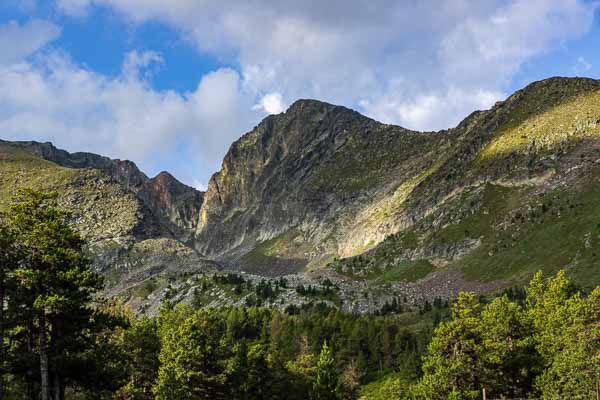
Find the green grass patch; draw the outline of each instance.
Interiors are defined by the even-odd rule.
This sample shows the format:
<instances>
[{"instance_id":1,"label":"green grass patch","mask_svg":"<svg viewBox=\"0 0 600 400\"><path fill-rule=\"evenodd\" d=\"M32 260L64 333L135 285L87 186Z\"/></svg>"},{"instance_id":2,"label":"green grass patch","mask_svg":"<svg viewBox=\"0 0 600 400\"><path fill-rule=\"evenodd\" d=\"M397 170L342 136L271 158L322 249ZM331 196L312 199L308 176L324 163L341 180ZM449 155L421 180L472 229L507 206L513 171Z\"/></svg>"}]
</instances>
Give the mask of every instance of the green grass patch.
<instances>
[{"instance_id":1,"label":"green grass patch","mask_svg":"<svg viewBox=\"0 0 600 400\"><path fill-rule=\"evenodd\" d=\"M558 189L537 198L530 198L519 210L513 210L511 223L506 230L490 229L481 246L455 264L463 271L468 279L484 281L512 278L518 281L526 282L534 271L541 269L548 273L553 273L562 268L568 267L569 273L576 283L586 288L600 284L600 187L592 182L596 180L587 178L579 186L579 192ZM507 204L504 210L510 209ZM597 171L593 177L599 176Z\"/></svg>"},{"instance_id":2,"label":"green grass patch","mask_svg":"<svg viewBox=\"0 0 600 400\"><path fill-rule=\"evenodd\" d=\"M434 243L455 243L470 238L477 238L491 234L494 226L502 220L507 212L521 205L525 194L526 190L505 187L491 184L487 184L484 188L480 205L476 212L468 216L458 223L449 225L436 232ZM456 207L468 209L473 200L469 194L466 194L457 202Z\"/></svg>"},{"instance_id":3,"label":"green grass patch","mask_svg":"<svg viewBox=\"0 0 600 400\"><path fill-rule=\"evenodd\" d=\"M134 298L146 299L149 295L155 291L159 286L158 282L154 278L150 278L135 287L132 294Z\"/></svg>"},{"instance_id":4,"label":"green grass patch","mask_svg":"<svg viewBox=\"0 0 600 400\"><path fill-rule=\"evenodd\" d=\"M520 102L519 106L510 113L505 124L499 128L493 140L479 153L478 162L482 163L487 160L515 152L530 152L533 145L537 151L550 153L558 147L566 145L574 140L593 136L600 136L600 124L598 124L598 106L600 102L600 90L594 90L571 96L568 100L562 97L554 98L546 93L535 96L529 95Z\"/></svg>"},{"instance_id":5,"label":"green grass patch","mask_svg":"<svg viewBox=\"0 0 600 400\"><path fill-rule=\"evenodd\" d=\"M415 261L405 261L395 266L389 267L384 270L383 273L376 278L377 281L382 283L387 282L398 282L396 281L414 282L424 278L436 269L428 260L419 260Z\"/></svg>"}]
</instances>

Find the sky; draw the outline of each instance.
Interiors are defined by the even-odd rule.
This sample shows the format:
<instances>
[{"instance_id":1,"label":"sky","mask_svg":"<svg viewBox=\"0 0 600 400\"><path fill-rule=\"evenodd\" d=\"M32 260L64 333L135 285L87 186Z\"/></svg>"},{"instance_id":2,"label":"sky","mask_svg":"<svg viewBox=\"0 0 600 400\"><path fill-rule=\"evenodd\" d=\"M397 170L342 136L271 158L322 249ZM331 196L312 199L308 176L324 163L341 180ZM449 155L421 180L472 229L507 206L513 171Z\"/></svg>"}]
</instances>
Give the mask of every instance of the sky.
<instances>
[{"instance_id":1,"label":"sky","mask_svg":"<svg viewBox=\"0 0 600 400\"><path fill-rule=\"evenodd\" d=\"M531 82L553 76L585 76L600 79L600 2L596 0L328 0L0 0L0 138L7 140L48 140L69 151L87 151L136 162L150 177L166 169L182 181L203 190L232 142L269 115L281 113L298 98L313 98L349 107L377 120L419 130L438 130L453 127L472 111L487 108Z\"/></svg>"}]
</instances>

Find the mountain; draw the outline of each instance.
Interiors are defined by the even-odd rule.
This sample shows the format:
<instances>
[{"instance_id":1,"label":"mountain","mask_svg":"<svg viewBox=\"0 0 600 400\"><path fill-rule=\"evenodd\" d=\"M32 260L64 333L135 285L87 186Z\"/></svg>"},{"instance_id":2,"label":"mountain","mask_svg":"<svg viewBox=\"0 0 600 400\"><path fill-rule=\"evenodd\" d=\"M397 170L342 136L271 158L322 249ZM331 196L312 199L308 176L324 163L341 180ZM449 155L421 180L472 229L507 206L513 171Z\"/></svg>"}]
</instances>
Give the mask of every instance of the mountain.
<instances>
[{"instance_id":1,"label":"mountain","mask_svg":"<svg viewBox=\"0 0 600 400\"><path fill-rule=\"evenodd\" d=\"M596 182L600 123L599 80L554 78L529 85L489 110L474 112L455 128L439 132L416 132L376 122L348 109L310 100L297 101L283 114L269 117L231 146L220 171L211 178L201 211L195 246L204 255L243 269L267 273L318 268L327 264L355 278L386 276L421 276L440 269L457 269L470 279L489 281L509 279L537 268L556 269L568 265L584 284L596 277L594 247L597 234L593 217L597 204Z\"/></svg>"},{"instance_id":2,"label":"mountain","mask_svg":"<svg viewBox=\"0 0 600 400\"><path fill-rule=\"evenodd\" d=\"M450 297L462 288L486 292L526 281L537 268L552 272L565 266L577 284L587 288L599 284L600 236L600 81L582 78L552 78L531 84L485 111L474 112L454 128L438 132L417 132L375 121L349 109L313 100L298 100L285 113L270 116L230 146L220 170L212 176L205 194L186 186L165 172L153 178L146 177L133 163L85 153L70 154L47 143L25 142L0 142L0 207L18 185L58 190L65 206L75 209L74 222L88 240L99 270L108 276L110 292L144 300L147 307L156 307L158 300L174 291L189 302L196 287L190 277L223 269L253 273L246 278L258 282L259 276L274 277L295 273L289 279L320 286L325 276L339 288L338 304L356 303L363 292L383 293L366 309L406 292L416 301L439 295ZM211 299L232 297L226 288L220 287ZM300 300L292 293L284 301Z\"/></svg>"},{"instance_id":3,"label":"mountain","mask_svg":"<svg viewBox=\"0 0 600 400\"><path fill-rule=\"evenodd\" d=\"M181 183L165 171L153 178L148 178L130 161L115 160L89 153L71 153L55 148L51 143L0 141L0 209L4 209L19 187L31 187L38 190L58 192L60 205L73 212L72 222L88 242L95 269L105 274L109 295L128 293L137 290L140 283L152 278L154 287L159 288L172 274L191 273L216 269L215 264L202 258L186 243L190 241L196 226L203 197L203 193Z\"/></svg>"}]
</instances>

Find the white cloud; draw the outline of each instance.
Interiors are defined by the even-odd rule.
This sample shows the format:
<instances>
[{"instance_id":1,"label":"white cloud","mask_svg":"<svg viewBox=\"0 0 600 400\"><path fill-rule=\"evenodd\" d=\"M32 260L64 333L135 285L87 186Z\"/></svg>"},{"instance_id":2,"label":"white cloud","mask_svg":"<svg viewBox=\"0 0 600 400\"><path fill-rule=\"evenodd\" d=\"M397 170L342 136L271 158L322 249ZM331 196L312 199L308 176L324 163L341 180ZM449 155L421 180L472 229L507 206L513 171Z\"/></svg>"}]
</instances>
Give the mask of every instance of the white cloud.
<instances>
[{"instance_id":1,"label":"white cloud","mask_svg":"<svg viewBox=\"0 0 600 400\"><path fill-rule=\"evenodd\" d=\"M192 183L192 187L193 187L200 191L204 191L203 192L207 190L207 186L203 183L197 180L194 180Z\"/></svg>"},{"instance_id":2,"label":"white cloud","mask_svg":"<svg viewBox=\"0 0 600 400\"><path fill-rule=\"evenodd\" d=\"M573 67L573 71L577 74L584 73L592 68L592 64L586 61L585 57L579 56L576 63Z\"/></svg>"},{"instance_id":3,"label":"white cloud","mask_svg":"<svg viewBox=\"0 0 600 400\"><path fill-rule=\"evenodd\" d=\"M488 108L496 102L504 97L503 93L496 91L490 91L474 89L468 90L453 87L441 94L426 94L415 97L413 101L399 100L401 96L393 92L372 102L365 100L361 103L362 108L376 119L386 123L393 123L399 120L403 121L405 125L413 129L425 131L443 129L455 125L474 110Z\"/></svg>"},{"instance_id":4,"label":"white cloud","mask_svg":"<svg viewBox=\"0 0 600 400\"><path fill-rule=\"evenodd\" d=\"M463 0L404 2L331 0L327 1L268 0L244 1L148 0L56 0L57 9L68 15L81 16L96 6L109 7L135 25L153 20L169 24L200 51L236 68L224 68L205 75L191 93L153 90L149 82L157 68L168 68L168 61L155 52L130 52L125 58L121 74L113 79L82 67L56 51L26 59L58 35L60 29L48 23L34 22L23 26L13 23L0 28L0 64L0 130L15 137L42 137L55 140L59 145L143 161L142 166L168 156L170 150L185 148L192 164L181 167L199 171L186 179L204 182L216 167L232 140L251 128L265 113L278 113L297 98L315 98L352 107L382 121L422 130L442 129L454 125L473 110L488 107L505 96L506 85L524 63L588 32L598 3L581 0L504 0L482 1Z\"/></svg>"},{"instance_id":5,"label":"white cloud","mask_svg":"<svg viewBox=\"0 0 600 400\"><path fill-rule=\"evenodd\" d=\"M487 107L505 95L503 91L513 75L524 62L588 31L592 23L596 3L573 0L549 0L475 1L463 0L407 2L368 2L340 0L302 2L294 0L241 2L232 0L217 1L170 0L89 0L96 4L112 7L135 24L154 19L172 25L203 51L239 65L243 87L258 96L257 105L271 114L298 98L311 97L358 108L375 117L383 115L386 120L413 128L440 129L454 124L476 107Z\"/></svg>"},{"instance_id":6,"label":"white cloud","mask_svg":"<svg viewBox=\"0 0 600 400\"><path fill-rule=\"evenodd\" d=\"M285 111L286 107L283 102L281 93L269 93L261 98L258 104L254 105L253 109L258 110L264 110L268 114L277 114L281 113Z\"/></svg>"},{"instance_id":7,"label":"white cloud","mask_svg":"<svg viewBox=\"0 0 600 400\"><path fill-rule=\"evenodd\" d=\"M22 25L14 21L8 23L0 26L0 66L19 62L39 50L59 36L60 32L60 28L46 21L38 20L34 20Z\"/></svg>"},{"instance_id":8,"label":"white cloud","mask_svg":"<svg viewBox=\"0 0 600 400\"><path fill-rule=\"evenodd\" d=\"M134 53L125 56L122 73L117 78L109 78L75 64L65 54L49 53L31 63L23 62L0 68L0 131L5 139L27 139L50 140L70 150L85 150L138 161L147 170L156 170L154 162L170 157L180 145L191 155L191 161L185 165L187 173L175 172L188 183L198 176L205 180L217 168L223 155L223 148L227 146L260 115L251 109L253 98L243 94L238 73L229 69L220 69L204 76L195 91L183 94L170 91L157 91L152 89L141 71L160 59L155 53ZM202 167L202 172L192 170L194 166Z\"/></svg>"},{"instance_id":9,"label":"white cloud","mask_svg":"<svg viewBox=\"0 0 600 400\"><path fill-rule=\"evenodd\" d=\"M81 17L86 15L91 2L90 0L56 0L56 5L59 10L68 15L77 17Z\"/></svg>"},{"instance_id":10,"label":"white cloud","mask_svg":"<svg viewBox=\"0 0 600 400\"><path fill-rule=\"evenodd\" d=\"M134 50L127 54L123 63L122 74L129 79L139 79L139 75L142 74L144 79L151 79L153 71L149 69L153 65L158 65L159 67L164 64L164 60L162 56L156 52L152 51L148 51L140 53Z\"/></svg>"},{"instance_id":11,"label":"white cloud","mask_svg":"<svg viewBox=\"0 0 600 400\"><path fill-rule=\"evenodd\" d=\"M534 56L555 48L569 39L579 37L589 30L593 22L595 4L569 0L522 0L512 2L495 10L491 15L480 18L470 18L462 22L447 36L443 39L440 51L440 60L444 66L445 78L457 84L476 86L490 85L494 76L504 80L510 79L522 63Z\"/></svg>"}]
</instances>

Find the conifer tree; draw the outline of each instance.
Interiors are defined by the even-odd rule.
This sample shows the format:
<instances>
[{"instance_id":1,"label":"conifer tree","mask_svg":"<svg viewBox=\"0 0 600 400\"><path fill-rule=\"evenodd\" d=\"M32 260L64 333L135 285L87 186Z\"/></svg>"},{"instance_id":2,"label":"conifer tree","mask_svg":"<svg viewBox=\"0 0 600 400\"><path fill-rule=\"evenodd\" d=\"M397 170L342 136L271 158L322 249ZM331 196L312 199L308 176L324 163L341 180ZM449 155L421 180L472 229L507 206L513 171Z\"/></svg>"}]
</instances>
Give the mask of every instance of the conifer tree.
<instances>
[{"instance_id":1,"label":"conifer tree","mask_svg":"<svg viewBox=\"0 0 600 400\"><path fill-rule=\"evenodd\" d=\"M441 323L436 330L428 349L428 354L424 359L423 367L424 375L418 389L425 398L432 399L445 399L457 395L467 398L475 398L479 392L482 373L480 353L482 343L480 313L480 304L472 293L461 292L458 297L457 301L452 310L452 320Z\"/></svg>"},{"instance_id":2,"label":"conifer tree","mask_svg":"<svg viewBox=\"0 0 600 400\"><path fill-rule=\"evenodd\" d=\"M332 400L337 399L336 392L338 381L338 373L336 369L335 362L326 341L323 344L316 367L316 375L313 387L313 400Z\"/></svg>"},{"instance_id":3,"label":"conifer tree","mask_svg":"<svg viewBox=\"0 0 600 400\"><path fill-rule=\"evenodd\" d=\"M9 365L8 363L9 357L7 346L5 345L6 335L10 326L11 316L8 315L10 311L6 306L12 303L11 299L14 295L14 281L12 273L16 267L17 257L17 248L14 237L10 229L4 222L0 214L0 400L5 398L5 375L7 374Z\"/></svg>"},{"instance_id":4,"label":"conifer tree","mask_svg":"<svg viewBox=\"0 0 600 400\"><path fill-rule=\"evenodd\" d=\"M102 287L102 279L89 268L90 262L83 252L84 240L66 223L71 214L56 207L56 194L46 194L26 189L19 192L7 215L7 221L23 254L14 273L15 279L20 288L14 301L20 305L21 314L16 317L28 328L37 327L37 352L39 356L40 391L42 400L50 399L52 388L54 400L64 399L65 378L62 373L69 361L67 356L77 351L85 340L84 335L90 328L93 318L94 311L89 305L95 292Z\"/></svg>"}]
</instances>

